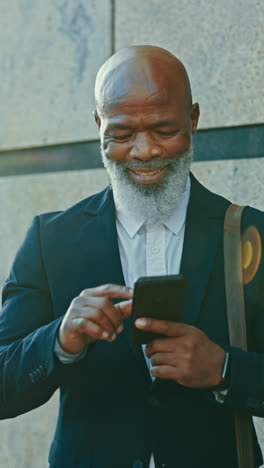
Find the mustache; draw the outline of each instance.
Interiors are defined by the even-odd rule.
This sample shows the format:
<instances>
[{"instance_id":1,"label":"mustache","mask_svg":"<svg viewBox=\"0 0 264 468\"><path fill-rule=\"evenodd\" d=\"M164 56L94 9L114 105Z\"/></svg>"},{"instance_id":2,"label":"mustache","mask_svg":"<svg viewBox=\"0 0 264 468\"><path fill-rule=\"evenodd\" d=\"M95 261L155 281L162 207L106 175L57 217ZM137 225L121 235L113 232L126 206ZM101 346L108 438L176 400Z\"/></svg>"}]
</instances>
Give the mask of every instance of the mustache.
<instances>
[{"instance_id":1,"label":"mustache","mask_svg":"<svg viewBox=\"0 0 264 468\"><path fill-rule=\"evenodd\" d=\"M180 158L174 159L176 158L172 158L170 159L166 159L166 161L149 161L143 162L145 161L139 162L141 161L135 162L126 162L118 163L115 161L111 160L112 163L124 169L131 169L152 168L163 168L169 166L176 166Z\"/></svg>"},{"instance_id":2,"label":"mustache","mask_svg":"<svg viewBox=\"0 0 264 468\"><path fill-rule=\"evenodd\" d=\"M182 164L182 160L186 158L188 159L193 157L193 148L192 143L186 151L179 155L172 155L164 160L159 160L154 158L146 161L137 160L118 162L114 159L113 160L110 156L106 156L102 144L101 147L101 152L103 159L104 167L119 170L118 169L124 173L129 169L134 170L148 168L156 168L161 169L165 167L169 167L173 170L177 170Z\"/></svg>"}]
</instances>

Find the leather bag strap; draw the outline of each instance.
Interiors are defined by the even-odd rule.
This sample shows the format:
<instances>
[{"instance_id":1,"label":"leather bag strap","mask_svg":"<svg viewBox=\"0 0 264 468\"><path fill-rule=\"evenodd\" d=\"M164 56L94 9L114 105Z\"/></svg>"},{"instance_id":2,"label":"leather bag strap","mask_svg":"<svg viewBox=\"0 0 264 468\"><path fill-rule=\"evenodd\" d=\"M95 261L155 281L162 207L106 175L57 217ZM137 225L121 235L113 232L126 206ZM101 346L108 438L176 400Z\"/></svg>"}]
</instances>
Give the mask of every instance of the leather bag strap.
<instances>
[{"instance_id":1,"label":"leather bag strap","mask_svg":"<svg viewBox=\"0 0 264 468\"><path fill-rule=\"evenodd\" d=\"M231 204L227 210L225 217L224 230L224 255L227 314L229 333L230 345L247 350L247 343L243 279L242 247L241 234L241 218L245 206L240 206ZM254 468L253 444L252 429L252 420L251 416L245 413L235 410L234 414L235 420L238 466L240 468Z\"/></svg>"}]
</instances>

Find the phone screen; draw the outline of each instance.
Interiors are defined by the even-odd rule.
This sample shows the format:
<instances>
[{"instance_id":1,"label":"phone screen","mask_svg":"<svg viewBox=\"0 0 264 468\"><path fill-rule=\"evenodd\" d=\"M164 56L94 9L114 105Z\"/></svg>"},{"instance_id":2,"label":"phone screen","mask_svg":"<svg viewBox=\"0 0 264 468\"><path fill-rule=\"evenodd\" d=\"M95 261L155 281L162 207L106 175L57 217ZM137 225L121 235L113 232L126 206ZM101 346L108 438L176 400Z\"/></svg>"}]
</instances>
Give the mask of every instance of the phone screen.
<instances>
[{"instance_id":1,"label":"phone screen","mask_svg":"<svg viewBox=\"0 0 264 468\"><path fill-rule=\"evenodd\" d=\"M133 344L144 344L158 336L157 334L150 332L146 332L135 327L134 323L137 318L144 317L156 318L156 319L172 321L180 321L183 310L185 287L185 278L181 275L170 275L166 276L161 276L145 277L139 278L135 284L131 318L132 322L130 338Z\"/></svg>"}]
</instances>

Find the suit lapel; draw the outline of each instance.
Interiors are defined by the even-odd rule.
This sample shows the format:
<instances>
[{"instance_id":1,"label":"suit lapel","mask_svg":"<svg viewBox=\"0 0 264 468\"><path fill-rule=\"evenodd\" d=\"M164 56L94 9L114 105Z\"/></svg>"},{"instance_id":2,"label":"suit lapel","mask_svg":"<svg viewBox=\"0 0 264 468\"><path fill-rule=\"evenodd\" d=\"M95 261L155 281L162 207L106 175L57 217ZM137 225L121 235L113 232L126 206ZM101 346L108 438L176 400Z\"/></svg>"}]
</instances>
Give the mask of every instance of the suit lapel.
<instances>
[{"instance_id":1,"label":"suit lapel","mask_svg":"<svg viewBox=\"0 0 264 468\"><path fill-rule=\"evenodd\" d=\"M89 256L94 266L94 278L93 282L98 285L112 283L123 285L125 284L118 245L115 217L115 210L111 186L100 196L100 200L96 199L86 207L86 213L89 217L87 221L83 226L84 233L87 242L90 237L90 245L96 244L96 249L89 250ZM137 345L131 344L129 338L131 318L125 318L123 322L124 332L122 335L124 345L129 346L134 356L137 360L141 371L147 379L151 380L141 345ZM118 298L112 302L122 302ZM93 256L96 258L92 261Z\"/></svg>"},{"instance_id":2,"label":"suit lapel","mask_svg":"<svg viewBox=\"0 0 264 468\"><path fill-rule=\"evenodd\" d=\"M214 262L217 250L223 234L223 224L225 211L228 204L226 200L213 194L203 187L191 173L191 195L187 213L185 234L181 267L181 273L186 277L186 292L183 318L183 322L194 325L199 321L199 314L202 302L205 296L210 275Z\"/></svg>"},{"instance_id":3,"label":"suit lapel","mask_svg":"<svg viewBox=\"0 0 264 468\"><path fill-rule=\"evenodd\" d=\"M103 193L98 195L86 208L85 212L88 218L81 228L82 232L82 236L85 240L85 242L89 249L89 258L87 259L93 267L93 283L97 285L111 283L123 285L125 284L121 263L118 245L115 218L115 213L113 197L111 187L108 187Z\"/></svg>"}]
</instances>

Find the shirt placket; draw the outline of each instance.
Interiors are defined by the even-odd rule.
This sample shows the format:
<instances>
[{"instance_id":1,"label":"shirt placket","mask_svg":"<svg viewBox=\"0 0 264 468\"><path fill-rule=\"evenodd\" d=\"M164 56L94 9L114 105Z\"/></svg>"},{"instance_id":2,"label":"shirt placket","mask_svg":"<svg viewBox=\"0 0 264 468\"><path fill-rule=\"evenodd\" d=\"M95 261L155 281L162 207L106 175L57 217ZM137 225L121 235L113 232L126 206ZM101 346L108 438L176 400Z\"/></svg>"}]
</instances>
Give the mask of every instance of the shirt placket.
<instances>
[{"instance_id":1,"label":"shirt placket","mask_svg":"<svg viewBox=\"0 0 264 468\"><path fill-rule=\"evenodd\" d=\"M146 276L157 276L166 275L166 233L164 225L160 224L150 225L146 224Z\"/></svg>"}]
</instances>

